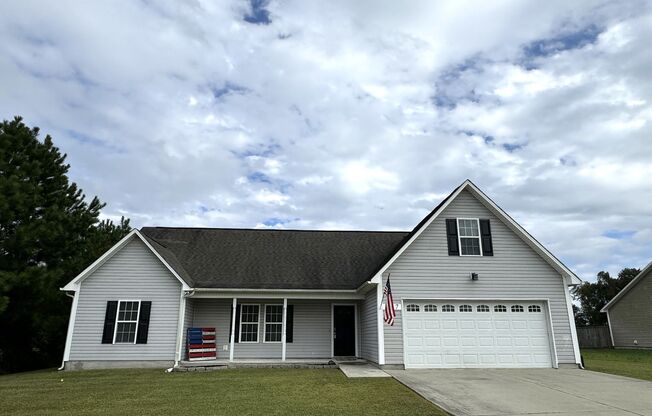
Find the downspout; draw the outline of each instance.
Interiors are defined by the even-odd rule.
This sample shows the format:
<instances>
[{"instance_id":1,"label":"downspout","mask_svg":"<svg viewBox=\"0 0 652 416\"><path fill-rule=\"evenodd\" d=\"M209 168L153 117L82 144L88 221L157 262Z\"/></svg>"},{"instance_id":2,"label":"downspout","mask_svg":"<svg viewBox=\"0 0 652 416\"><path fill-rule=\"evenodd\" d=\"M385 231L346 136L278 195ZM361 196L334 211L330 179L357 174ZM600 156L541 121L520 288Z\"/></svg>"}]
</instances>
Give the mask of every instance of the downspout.
<instances>
[{"instance_id":1,"label":"downspout","mask_svg":"<svg viewBox=\"0 0 652 416\"><path fill-rule=\"evenodd\" d=\"M68 358L71 341L72 333L74 327L77 305L78 296L69 294L69 292L65 292L66 296L72 297L73 301L71 307L71 314L69 318L68 332L67 333L66 342L64 348L64 352L61 366L56 370L60 371L64 370L65 366L66 359Z\"/></svg>"},{"instance_id":2,"label":"downspout","mask_svg":"<svg viewBox=\"0 0 652 416\"><path fill-rule=\"evenodd\" d=\"M174 369L178 368L181 360L181 352L183 345L183 329L185 321L186 306L187 298L192 296L194 294L194 290L186 291L182 288L180 296L179 311L179 315L177 335L177 347L175 353L175 359L173 367L166 370L167 372L171 372Z\"/></svg>"}]
</instances>

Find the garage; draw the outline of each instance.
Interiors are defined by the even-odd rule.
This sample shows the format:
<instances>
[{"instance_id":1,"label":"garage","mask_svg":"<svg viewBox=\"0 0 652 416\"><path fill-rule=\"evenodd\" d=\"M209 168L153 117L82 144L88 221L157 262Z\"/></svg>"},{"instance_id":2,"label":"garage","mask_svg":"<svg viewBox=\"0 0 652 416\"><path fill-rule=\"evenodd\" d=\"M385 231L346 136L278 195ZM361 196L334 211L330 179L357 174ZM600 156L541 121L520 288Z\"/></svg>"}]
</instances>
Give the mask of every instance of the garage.
<instances>
[{"instance_id":1,"label":"garage","mask_svg":"<svg viewBox=\"0 0 652 416\"><path fill-rule=\"evenodd\" d=\"M548 312L544 301L502 301L490 300L474 301L430 300L412 301L405 300L403 304L405 368L551 368L553 364Z\"/></svg>"}]
</instances>

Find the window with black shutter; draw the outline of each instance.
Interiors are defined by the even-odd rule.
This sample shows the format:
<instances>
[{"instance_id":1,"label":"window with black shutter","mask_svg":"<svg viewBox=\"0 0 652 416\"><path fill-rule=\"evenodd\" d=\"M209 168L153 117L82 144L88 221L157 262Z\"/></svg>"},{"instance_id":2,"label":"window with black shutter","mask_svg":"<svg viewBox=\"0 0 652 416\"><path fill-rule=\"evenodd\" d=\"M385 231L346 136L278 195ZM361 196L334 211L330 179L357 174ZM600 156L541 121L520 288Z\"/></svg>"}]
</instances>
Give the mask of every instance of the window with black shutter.
<instances>
[{"instance_id":1,"label":"window with black shutter","mask_svg":"<svg viewBox=\"0 0 652 416\"><path fill-rule=\"evenodd\" d=\"M148 338L149 326L151 311L151 301L130 300L118 300L116 301L107 301L105 317L102 338L102 344L146 344Z\"/></svg>"}]
</instances>

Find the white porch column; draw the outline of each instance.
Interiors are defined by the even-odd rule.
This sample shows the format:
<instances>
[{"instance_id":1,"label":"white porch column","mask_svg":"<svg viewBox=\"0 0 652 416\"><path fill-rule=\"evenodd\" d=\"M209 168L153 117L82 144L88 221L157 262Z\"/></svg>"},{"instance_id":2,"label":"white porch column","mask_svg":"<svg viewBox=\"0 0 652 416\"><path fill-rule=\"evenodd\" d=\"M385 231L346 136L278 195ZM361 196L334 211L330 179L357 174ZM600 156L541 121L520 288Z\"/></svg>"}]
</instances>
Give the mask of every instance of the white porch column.
<instances>
[{"instance_id":1,"label":"white porch column","mask_svg":"<svg viewBox=\"0 0 652 416\"><path fill-rule=\"evenodd\" d=\"M376 291L377 299L377 328L378 350L378 365L385 365L384 325L384 321L383 316L384 312L382 307L383 295L383 290L382 275L379 283L377 285Z\"/></svg>"},{"instance_id":2,"label":"white porch column","mask_svg":"<svg viewBox=\"0 0 652 416\"><path fill-rule=\"evenodd\" d=\"M282 323L282 361L286 361L286 331L287 309L287 298L284 298L283 301Z\"/></svg>"},{"instance_id":3,"label":"white porch column","mask_svg":"<svg viewBox=\"0 0 652 416\"><path fill-rule=\"evenodd\" d=\"M233 300L232 306L231 329L230 339L229 356L229 361L233 362L234 358L234 354L235 334L236 316L237 302L237 298L234 297Z\"/></svg>"}]
</instances>

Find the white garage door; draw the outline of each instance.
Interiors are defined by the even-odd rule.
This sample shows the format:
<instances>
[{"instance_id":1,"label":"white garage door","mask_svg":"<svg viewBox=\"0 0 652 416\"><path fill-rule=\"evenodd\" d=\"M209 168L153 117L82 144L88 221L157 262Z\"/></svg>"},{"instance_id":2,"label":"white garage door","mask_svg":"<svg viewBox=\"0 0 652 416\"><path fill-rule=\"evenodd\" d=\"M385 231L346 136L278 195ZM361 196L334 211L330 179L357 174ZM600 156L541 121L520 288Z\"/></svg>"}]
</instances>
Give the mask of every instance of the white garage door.
<instances>
[{"instance_id":1,"label":"white garage door","mask_svg":"<svg viewBox=\"0 0 652 416\"><path fill-rule=\"evenodd\" d=\"M550 340L548 332L548 315L542 302L515 301L404 301L403 317L405 325L405 368L469 368L492 367L515 368L552 367Z\"/></svg>"}]
</instances>

